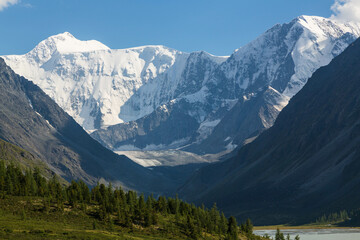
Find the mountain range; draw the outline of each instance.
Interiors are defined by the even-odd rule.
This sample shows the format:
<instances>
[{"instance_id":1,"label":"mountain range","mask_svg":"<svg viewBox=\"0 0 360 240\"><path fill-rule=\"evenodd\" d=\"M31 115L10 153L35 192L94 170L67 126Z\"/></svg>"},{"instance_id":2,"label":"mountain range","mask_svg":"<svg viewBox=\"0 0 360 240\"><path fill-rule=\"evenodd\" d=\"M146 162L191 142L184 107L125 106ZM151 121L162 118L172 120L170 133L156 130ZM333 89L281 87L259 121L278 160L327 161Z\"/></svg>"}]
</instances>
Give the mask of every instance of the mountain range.
<instances>
[{"instance_id":1,"label":"mountain range","mask_svg":"<svg viewBox=\"0 0 360 240\"><path fill-rule=\"evenodd\" d=\"M316 71L299 93L295 95L279 115L273 127L262 133L257 139L241 148L234 157L223 162L210 165L198 170L181 190L181 196L191 201L204 203L210 205L215 201L221 209L229 213L234 214L239 218L251 217L259 224L300 223L311 222L323 214L327 214L345 210L351 211L359 208L360 164L360 98L358 93L360 88L360 40L357 40L327 66L323 67Z\"/></svg>"},{"instance_id":2,"label":"mountain range","mask_svg":"<svg viewBox=\"0 0 360 240\"><path fill-rule=\"evenodd\" d=\"M17 73L29 79L39 86L100 143L113 151L142 150L157 150L178 149L199 154L217 153L231 150L253 140L262 131L272 126L278 114L288 102L303 86L316 69L327 64L360 35L360 26L352 23L339 23L333 20L320 17L301 16L288 23L276 25L248 44L236 50L230 57L219 57L203 52L186 53L162 46L147 46L127 49L113 50L97 41L79 41L69 33L65 33L50 37L40 43L31 51L24 55L4 56L4 60Z\"/></svg>"}]
</instances>

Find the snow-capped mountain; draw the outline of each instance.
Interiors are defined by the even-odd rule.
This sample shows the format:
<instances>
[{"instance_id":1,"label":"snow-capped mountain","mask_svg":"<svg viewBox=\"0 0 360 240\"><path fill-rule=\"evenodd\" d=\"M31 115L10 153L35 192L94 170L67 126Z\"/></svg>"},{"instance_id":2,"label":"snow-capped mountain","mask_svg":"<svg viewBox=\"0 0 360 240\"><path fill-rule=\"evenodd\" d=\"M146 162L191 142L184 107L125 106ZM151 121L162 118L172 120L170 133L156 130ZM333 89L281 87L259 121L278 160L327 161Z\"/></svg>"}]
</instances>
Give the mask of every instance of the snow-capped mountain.
<instances>
[{"instance_id":1,"label":"snow-capped mountain","mask_svg":"<svg viewBox=\"0 0 360 240\"><path fill-rule=\"evenodd\" d=\"M150 115L127 124L115 125L108 129L102 129L92 133L93 137L112 149L156 149L177 148L202 154L215 153L226 150L230 150L255 138L262 130L271 127L282 108L286 106L290 98L300 90L315 70L327 64L360 35L360 27L356 24L343 24L321 17L301 16L288 23L275 26L247 45L237 50L225 61L214 68L204 79L201 73L201 64L193 64L189 71L197 84L192 93L181 95L171 102L160 107Z\"/></svg>"},{"instance_id":2,"label":"snow-capped mountain","mask_svg":"<svg viewBox=\"0 0 360 240\"><path fill-rule=\"evenodd\" d=\"M333 58L338 55L351 43L360 36L360 25L353 23L338 23L332 20L320 17L308 16L300 16L289 23L276 25L256 39L245 46L237 50L215 71L210 79L214 86L214 95L223 96L234 99L239 98L239 102L215 127L209 136L195 145L188 147L187 150L203 153L216 152L248 142L247 138L252 139L263 130L272 126L278 114L287 104L290 98L298 92L317 69L330 63ZM264 86L271 86L268 90L263 92Z\"/></svg>"},{"instance_id":3,"label":"snow-capped mountain","mask_svg":"<svg viewBox=\"0 0 360 240\"><path fill-rule=\"evenodd\" d=\"M85 129L90 131L120 123L138 119L152 112L156 107L169 101L174 98L176 87L180 81L183 70L190 54L185 53L162 46L147 46L129 49L113 50L96 41L79 41L68 32L47 38L43 41L30 52L21 56L5 56L5 61L18 73L32 80L48 94ZM206 54L208 58L217 63L223 59Z\"/></svg>"},{"instance_id":4,"label":"snow-capped mountain","mask_svg":"<svg viewBox=\"0 0 360 240\"><path fill-rule=\"evenodd\" d=\"M360 25L353 23L338 23L326 18L310 16L300 16L289 23L283 24L278 24L244 47L237 49L228 62L222 65L222 71L229 82L234 85L236 89L251 91L256 91L259 85L267 84L272 86L280 92L289 97L295 95L304 85L313 72L320 67L329 64L332 59L339 54L352 42L360 35Z\"/></svg>"},{"instance_id":5,"label":"snow-capped mountain","mask_svg":"<svg viewBox=\"0 0 360 240\"><path fill-rule=\"evenodd\" d=\"M39 44L35 49L24 55L18 56L4 56L5 61L18 73L35 82L48 94L86 130L95 131L92 136L113 150L156 149L178 148L203 153L213 152L208 141L217 146L217 152L235 147L262 130L271 126L278 114L293 95L297 93L316 69L327 64L360 35L360 26L353 23L343 24L321 17L301 16L286 24L278 24L247 45L237 50L229 57L217 57L205 52L186 53L160 46L147 46L127 49L113 50L96 41L81 41L66 33L50 37ZM249 123L257 122L250 134L242 116L236 121L230 121L224 116L234 116L235 112L244 115ZM227 136L218 136L224 126L228 129L238 129L239 132L232 132ZM227 126L231 123L236 126Z\"/></svg>"}]
</instances>

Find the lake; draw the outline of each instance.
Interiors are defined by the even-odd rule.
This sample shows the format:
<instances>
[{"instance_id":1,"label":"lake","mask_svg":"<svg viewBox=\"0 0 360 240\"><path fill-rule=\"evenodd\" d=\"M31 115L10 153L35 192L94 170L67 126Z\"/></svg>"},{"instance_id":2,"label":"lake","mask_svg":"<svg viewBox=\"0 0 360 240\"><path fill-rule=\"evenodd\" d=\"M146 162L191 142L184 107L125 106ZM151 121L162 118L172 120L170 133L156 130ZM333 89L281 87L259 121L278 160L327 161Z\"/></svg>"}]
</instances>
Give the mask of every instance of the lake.
<instances>
[{"instance_id":1,"label":"lake","mask_svg":"<svg viewBox=\"0 0 360 240\"><path fill-rule=\"evenodd\" d=\"M297 235L299 235L301 240L359 240L360 238L360 229L285 229L280 231L285 235L290 234L292 240ZM274 238L276 231L277 230L258 230L253 232L255 233L255 234L263 236L265 234L267 234Z\"/></svg>"}]
</instances>

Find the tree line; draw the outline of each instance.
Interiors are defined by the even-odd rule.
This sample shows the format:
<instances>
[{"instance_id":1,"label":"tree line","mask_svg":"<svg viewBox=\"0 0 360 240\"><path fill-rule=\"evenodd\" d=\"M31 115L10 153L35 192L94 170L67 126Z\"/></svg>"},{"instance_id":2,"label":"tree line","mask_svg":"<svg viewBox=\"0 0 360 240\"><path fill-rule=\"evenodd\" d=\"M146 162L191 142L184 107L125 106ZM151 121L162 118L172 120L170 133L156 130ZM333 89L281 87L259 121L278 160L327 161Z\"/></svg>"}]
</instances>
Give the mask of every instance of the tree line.
<instances>
[{"instance_id":1,"label":"tree line","mask_svg":"<svg viewBox=\"0 0 360 240\"><path fill-rule=\"evenodd\" d=\"M343 211L327 214L327 215L325 214L320 217L321 218L316 219L316 223L319 224L323 224L336 223L343 222L349 220L349 215L347 211L345 210L341 210Z\"/></svg>"},{"instance_id":2,"label":"tree line","mask_svg":"<svg viewBox=\"0 0 360 240\"><path fill-rule=\"evenodd\" d=\"M160 196L156 198L152 195L145 197L143 193L139 195L133 191L125 191L120 188L113 188L112 184L98 184L90 189L83 181L73 181L68 185L62 185L54 175L50 180L43 177L39 168L32 170L28 169L23 172L19 167L12 164L6 165L4 161L0 161L0 198L6 197L6 195L17 196L34 196L43 198L44 212L51 210L64 211L64 207L69 208L79 209L101 221L111 226L115 224L131 229L136 225L144 228L159 225L159 218L170 218L174 220L173 224L191 239L198 239L204 232L209 234L218 235L225 239L239 239L240 233L250 239L263 239L253 234L253 225L249 219L244 223L239 226L234 216L226 218L223 212L220 212L215 204L209 209L203 206L199 207L181 200L176 196L175 198ZM96 221L94 221L93 228L96 228ZM167 225L171 229L171 224Z\"/></svg>"}]
</instances>

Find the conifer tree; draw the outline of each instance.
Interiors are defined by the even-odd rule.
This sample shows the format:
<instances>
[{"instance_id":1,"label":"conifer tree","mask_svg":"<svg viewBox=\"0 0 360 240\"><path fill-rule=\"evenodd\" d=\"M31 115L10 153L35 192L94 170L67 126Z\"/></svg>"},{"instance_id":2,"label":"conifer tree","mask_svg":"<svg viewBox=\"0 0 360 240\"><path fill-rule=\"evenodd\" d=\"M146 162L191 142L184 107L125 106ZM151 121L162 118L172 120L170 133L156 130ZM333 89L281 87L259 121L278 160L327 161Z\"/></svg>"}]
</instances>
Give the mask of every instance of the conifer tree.
<instances>
[{"instance_id":1,"label":"conifer tree","mask_svg":"<svg viewBox=\"0 0 360 240\"><path fill-rule=\"evenodd\" d=\"M232 240L237 240L238 238L238 229L237 222L235 218L236 217L231 216L228 221L228 226L227 239Z\"/></svg>"},{"instance_id":2,"label":"conifer tree","mask_svg":"<svg viewBox=\"0 0 360 240\"><path fill-rule=\"evenodd\" d=\"M228 221L223 212L221 214L219 226L221 235L222 234L225 234L227 230L228 222Z\"/></svg>"},{"instance_id":3,"label":"conifer tree","mask_svg":"<svg viewBox=\"0 0 360 240\"><path fill-rule=\"evenodd\" d=\"M5 194L6 186L5 180L6 170L5 163L2 159L0 162L0 192L3 194Z\"/></svg>"},{"instance_id":4,"label":"conifer tree","mask_svg":"<svg viewBox=\"0 0 360 240\"><path fill-rule=\"evenodd\" d=\"M195 228L195 226L189 215L187 215L186 228L187 235L192 239L197 239L197 232Z\"/></svg>"},{"instance_id":5,"label":"conifer tree","mask_svg":"<svg viewBox=\"0 0 360 240\"><path fill-rule=\"evenodd\" d=\"M253 225L250 219L247 219L246 223L244 224L242 224L242 231L247 235L252 235L253 233Z\"/></svg>"},{"instance_id":6,"label":"conifer tree","mask_svg":"<svg viewBox=\"0 0 360 240\"><path fill-rule=\"evenodd\" d=\"M144 217L144 227L148 227L152 224L151 219L151 215L149 210L146 210Z\"/></svg>"},{"instance_id":7,"label":"conifer tree","mask_svg":"<svg viewBox=\"0 0 360 240\"><path fill-rule=\"evenodd\" d=\"M280 232L280 230L278 227L277 229L275 237L275 240L285 240L284 234Z\"/></svg>"}]
</instances>

